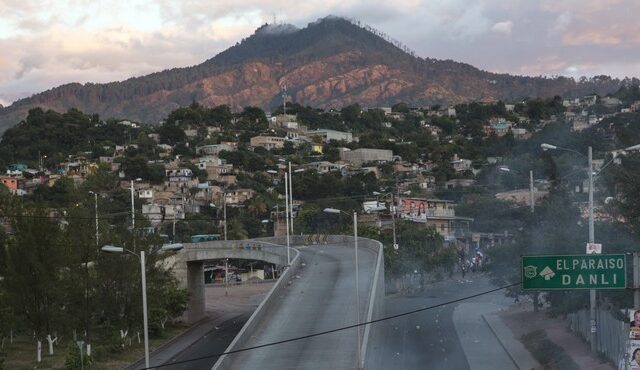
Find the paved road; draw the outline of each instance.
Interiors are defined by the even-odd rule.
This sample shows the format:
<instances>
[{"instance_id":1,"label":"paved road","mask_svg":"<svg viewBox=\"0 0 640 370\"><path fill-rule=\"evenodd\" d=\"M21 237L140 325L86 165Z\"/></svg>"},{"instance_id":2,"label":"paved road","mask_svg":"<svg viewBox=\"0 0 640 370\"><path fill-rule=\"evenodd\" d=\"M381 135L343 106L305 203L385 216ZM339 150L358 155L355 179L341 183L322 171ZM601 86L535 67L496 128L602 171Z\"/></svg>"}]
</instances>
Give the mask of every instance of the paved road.
<instances>
[{"instance_id":1,"label":"paved road","mask_svg":"<svg viewBox=\"0 0 640 370\"><path fill-rule=\"evenodd\" d=\"M376 363L371 364L370 369L480 369L510 370L516 367L482 318L482 314L496 311L512 302L503 296L502 292L496 292L468 300L382 322L384 337L384 341ZM469 274L465 280L457 279L445 281L427 286L424 292L413 296L386 296L386 315L393 315L424 307L439 304L488 290L493 288L486 278L478 274Z\"/></svg>"},{"instance_id":2,"label":"paved road","mask_svg":"<svg viewBox=\"0 0 640 370\"><path fill-rule=\"evenodd\" d=\"M216 320L215 325L210 331L203 335L198 340L169 361L168 363L178 363L173 365L164 366L160 369L167 370L210 370L218 357L211 357L212 354L222 353L235 337L249 317L251 312L229 318L228 314ZM195 361L192 359L200 359Z\"/></svg>"},{"instance_id":3,"label":"paved road","mask_svg":"<svg viewBox=\"0 0 640 370\"><path fill-rule=\"evenodd\" d=\"M222 285L210 285L206 287L206 307L208 318L190 329L179 337L172 340L161 348L151 353L150 360L151 366L160 365L175 364L159 367L163 370L177 370L181 369L198 370L210 370L217 358L210 356L223 352L235 337L249 317L264 298L266 294L272 287L273 282L264 282L256 284L229 285L228 292ZM127 368L129 370L145 368L143 358ZM182 363L175 363L201 357L209 357L204 359Z\"/></svg>"},{"instance_id":4,"label":"paved road","mask_svg":"<svg viewBox=\"0 0 640 370\"><path fill-rule=\"evenodd\" d=\"M355 322L355 280L353 247L327 244L327 246L301 247L301 261L306 265L300 269L297 278L292 280L291 285L282 293L270 319L260 323L252 338L247 345L252 346L296 337L350 325ZM224 369L350 369L355 367L356 361L357 335L355 329L229 355L224 365ZM369 249L359 248L359 254L361 318L364 318L376 261L376 254Z\"/></svg>"}]
</instances>

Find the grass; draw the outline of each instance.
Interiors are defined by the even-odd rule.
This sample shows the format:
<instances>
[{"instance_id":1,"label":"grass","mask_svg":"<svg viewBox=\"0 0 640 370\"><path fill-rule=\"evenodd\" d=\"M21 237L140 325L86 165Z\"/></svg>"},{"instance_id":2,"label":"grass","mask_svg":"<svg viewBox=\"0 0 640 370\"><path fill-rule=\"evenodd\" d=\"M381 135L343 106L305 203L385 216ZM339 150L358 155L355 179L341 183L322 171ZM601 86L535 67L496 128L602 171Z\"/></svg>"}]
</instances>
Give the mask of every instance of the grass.
<instances>
[{"instance_id":1,"label":"grass","mask_svg":"<svg viewBox=\"0 0 640 370\"><path fill-rule=\"evenodd\" d=\"M549 339L548 339L545 330L539 329L522 336L521 340L524 345L535 358L545 369L554 370L580 370L579 366L568 356L564 350Z\"/></svg>"},{"instance_id":2,"label":"grass","mask_svg":"<svg viewBox=\"0 0 640 370\"><path fill-rule=\"evenodd\" d=\"M65 363L72 340L66 338L60 343L54 347L54 355L48 355L48 345L46 339L42 344L42 362L38 363L36 359L36 343L31 336L19 336L14 338L13 345L6 339L4 349L0 351L0 369L22 370L31 369L64 369ZM120 352L112 352L112 346L107 343L92 343L92 351L96 361L89 367L85 365L85 369L106 370L121 369L138 360L144 356L144 347L143 343L138 344L137 339L134 333L131 345ZM175 337L183 333L188 327L179 324L166 327L161 336L156 338L150 338L149 346L151 352ZM4 363L1 362L4 357Z\"/></svg>"}]
</instances>

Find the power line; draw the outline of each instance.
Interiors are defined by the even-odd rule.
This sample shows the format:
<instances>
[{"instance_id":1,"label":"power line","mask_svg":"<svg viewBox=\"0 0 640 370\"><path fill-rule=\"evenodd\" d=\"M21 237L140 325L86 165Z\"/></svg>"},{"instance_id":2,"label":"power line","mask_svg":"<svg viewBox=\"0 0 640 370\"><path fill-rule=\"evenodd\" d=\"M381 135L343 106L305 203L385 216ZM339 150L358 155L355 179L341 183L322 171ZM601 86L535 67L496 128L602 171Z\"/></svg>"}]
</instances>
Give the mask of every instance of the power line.
<instances>
[{"instance_id":1,"label":"power line","mask_svg":"<svg viewBox=\"0 0 640 370\"><path fill-rule=\"evenodd\" d=\"M141 370L147 370L182 364L191 362L219 357L225 355L238 353L287 343L329 334L379 322L385 321L425 311L470 299L522 284L520 280L518 282L460 298L454 299L446 302L424 307L417 309L365 322L337 328L297 337L287 339L235 350L190 359L163 364L146 368L141 368Z\"/></svg>"}]
</instances>

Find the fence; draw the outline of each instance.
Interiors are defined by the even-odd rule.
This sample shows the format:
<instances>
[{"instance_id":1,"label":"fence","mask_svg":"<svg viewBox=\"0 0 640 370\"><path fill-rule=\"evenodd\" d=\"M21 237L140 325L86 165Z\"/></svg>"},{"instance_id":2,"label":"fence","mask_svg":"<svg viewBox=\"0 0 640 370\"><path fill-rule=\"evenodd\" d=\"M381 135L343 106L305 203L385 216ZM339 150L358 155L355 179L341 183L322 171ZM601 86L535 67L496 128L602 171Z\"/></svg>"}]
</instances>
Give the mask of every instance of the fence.
<instances>
[{"instance_id":1,"label":"fence","mask_svg":"<svg viewBox=\"0 0 640 370\"><path fill-rule=\"evenodd\" d=\"M598 330L596 338L598 351L615 364L618 369L625 369L626 348L629 329L629 323L618 320L608 311L603 310L596 310L596 321L598 324ZM584 309L577 312L568 314L567 318L571 331L578 334L589 343L590 340L590 332L591 328L590 321L590 313L588 309Z\"/></svg>"}]
</instances>

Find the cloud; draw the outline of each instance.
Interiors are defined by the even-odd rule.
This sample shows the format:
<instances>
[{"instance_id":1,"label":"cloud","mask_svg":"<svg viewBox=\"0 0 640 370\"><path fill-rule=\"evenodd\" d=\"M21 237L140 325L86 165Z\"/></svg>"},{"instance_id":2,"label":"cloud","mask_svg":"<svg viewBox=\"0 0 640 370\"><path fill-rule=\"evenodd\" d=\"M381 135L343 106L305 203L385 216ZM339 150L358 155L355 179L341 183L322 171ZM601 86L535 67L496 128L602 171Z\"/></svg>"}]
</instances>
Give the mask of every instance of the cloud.
<instances>
[{"instance_id":1,"label":"cloud","mask_svg":"<svg viewBox=\"0 0 640 370\"><path fill-rule=\"evenodd\" d=\"M77 0L38 1L34 0L1 0L0 9L0 99L7 102L68 82L109 82L170 68L198 64L248 36L259 26L276 17L302 28L309 22L329 14L354 18L374 27L407 45L420 56L459 60L489 71L534 75L606 73L621 77L628 75L640 76L640 27L636 19L640 11L640 2L632 0L542 0L538 2L527 0L401 0L392 3L380 0L273 0L267 2L263 0L115 0L108 2Z\"/></svg>"},{"instance_id":2,"label":"cloud","mask_svg":"<svg viewBox=\"0 0 640 370\"><path fill-rule=\"evenodd\" d=\"M509 20L510 21L505 21L496 23L492 26L491 30L498 33L502 33L507 35L511 34L511 33L513 26L513 22Z\"/></svg>"},{"instance_id":3,"label":"cloud","mask_svg":"<svg viewBox=\"0 0 640 370\"><path fill-rule=\"evenodd\" d=\"M551 30L554 33L561 33L567 30L570 25L572 21L573 17L572 13L567 11L568 12L564 12L557 16Z\"/></svg>"}]
</instances>

